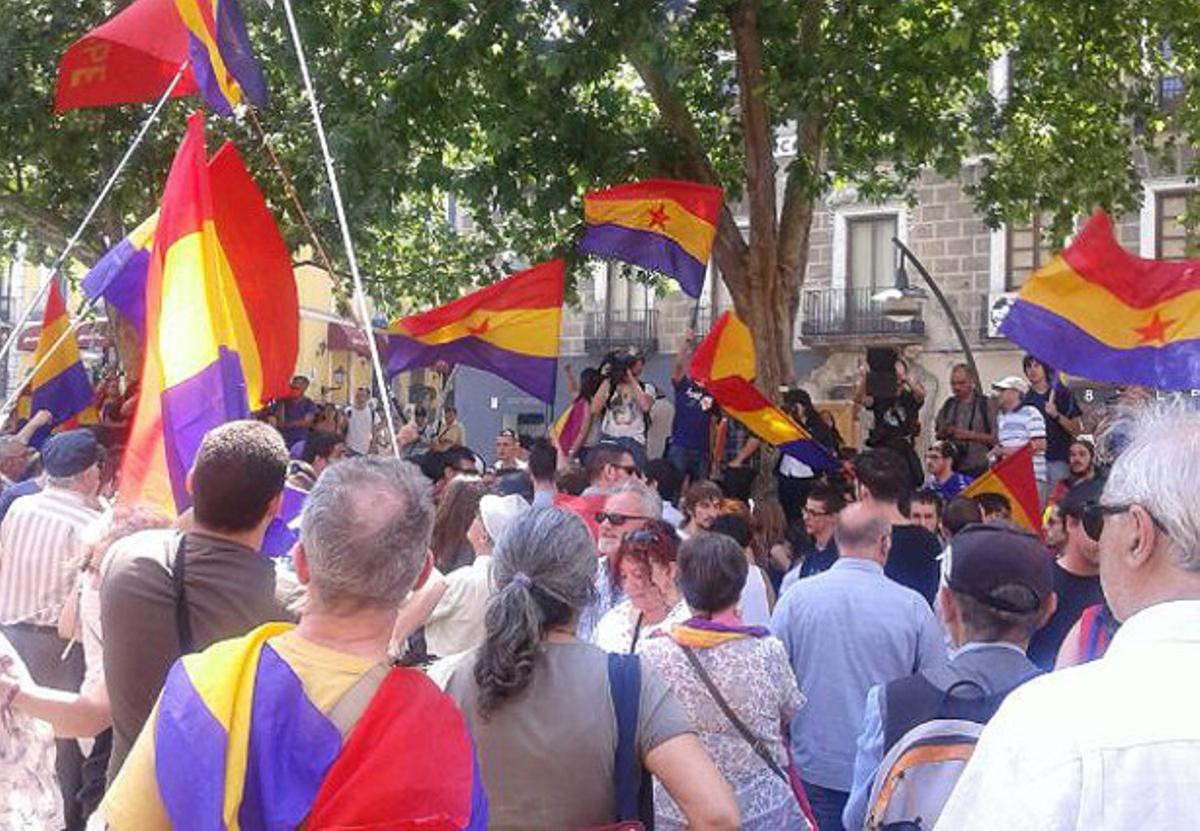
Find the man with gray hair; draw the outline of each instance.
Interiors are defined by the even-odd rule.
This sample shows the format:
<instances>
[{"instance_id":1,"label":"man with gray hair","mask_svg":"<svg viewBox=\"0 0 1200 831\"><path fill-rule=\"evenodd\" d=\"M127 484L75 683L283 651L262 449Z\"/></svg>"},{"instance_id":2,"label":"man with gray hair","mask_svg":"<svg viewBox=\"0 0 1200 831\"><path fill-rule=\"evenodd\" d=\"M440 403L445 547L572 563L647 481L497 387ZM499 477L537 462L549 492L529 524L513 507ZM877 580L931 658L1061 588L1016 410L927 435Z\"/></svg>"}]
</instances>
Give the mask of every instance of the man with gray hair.
<instances>
[{"instance_id":1,"label":"man with gray hair","mask_svg":"<svg viewBox=\"0 0 1200 831\"><path fill-rule=\"evenodd\" d=\"M484 828L487 805L476 784L479 775L465 722L453 702L419 671L389 667L387 651L400 603L433 569L429 545L435 515L428 482L416 466L391 458L361 457L327 468L308 497L301 520L301 537L292 554L307 596L298 625L267 624L175 663L154 712L102 805L111 828L169 831L181 808L196 812L195 799L168 786L188 762L173 758L164 736L202 754L212 731L208 721L227 716L194 690L247 688L246 676L253 677L253 698L236 701L228 723L248 722L240 747L231 728L216 766L195 765L186 787L193 793L241 792L238 817L243 827L408 828L439 818L436 828ZM280 783L285 783L287 800L278 798Z\"/></svg>"},{"instance_id":2,"label":"man with gray hair","mask_svg":"<svg viewBox=\"0 0 1200 831\"><path fill-rule=\"evenodd\" d=\"M1196 690L1200 688L1200 451L1200 414L1177 409L1141 411L1132 421L1129 445L1115 462L1100 500L1084 511L1083 527L1099 544L1100 578L1105 597L1121 627L1101 659L1033 680L1010 695L986 729L936 828L987 831L991 829L1177 829L1200 827L1200 773L1200 718L1197 714Z\"/></svg>"},{"instance_id":3,"label":"man with gray hair","mask_svg":"<svg viewBox=\"0 0 1200 831\"><path fill-rule=\"evenodd\" d=\"M891 518L885 510L871 504L857 503L839 512L834 534L840 557L828 570L798 582L781 597L771 618L771 631L786 647L800 688L808 703L793 718L790 731L793 755L821 831L842 831L842 814L852 787L857 740L862 728L867 694L873 686L943 665L946 655L943 634L923 596L884 575L892 534Z\"/></svg>"}]
</instances>

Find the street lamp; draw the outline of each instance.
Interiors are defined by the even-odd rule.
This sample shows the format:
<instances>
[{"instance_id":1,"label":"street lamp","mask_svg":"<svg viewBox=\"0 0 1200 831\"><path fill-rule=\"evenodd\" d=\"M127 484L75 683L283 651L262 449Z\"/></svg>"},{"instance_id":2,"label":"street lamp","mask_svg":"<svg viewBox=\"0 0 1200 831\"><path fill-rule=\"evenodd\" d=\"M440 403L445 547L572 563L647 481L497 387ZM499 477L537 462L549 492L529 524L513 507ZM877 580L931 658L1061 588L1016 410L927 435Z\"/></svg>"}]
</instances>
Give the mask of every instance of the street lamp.
<instances>
[{"instance_id":1,"label":"street lamp","mask_svg":"<svg viewBox=\"0 0 1200 831\"><path fill-rule=\"evenodd\" d=\"M978 391L983 389L973 353L960 323L944 294L921 262L906 245L894 236L891 240L899 252L894 286L876 293L872 299L883 304L883 314L886 318L899 322L908 322L919 314L922 302L928 298L928 293L920 286L911 286L905 265L905 259L911 261L946 314L964 352L966 364Z\"/></svg>"}]
</instances>

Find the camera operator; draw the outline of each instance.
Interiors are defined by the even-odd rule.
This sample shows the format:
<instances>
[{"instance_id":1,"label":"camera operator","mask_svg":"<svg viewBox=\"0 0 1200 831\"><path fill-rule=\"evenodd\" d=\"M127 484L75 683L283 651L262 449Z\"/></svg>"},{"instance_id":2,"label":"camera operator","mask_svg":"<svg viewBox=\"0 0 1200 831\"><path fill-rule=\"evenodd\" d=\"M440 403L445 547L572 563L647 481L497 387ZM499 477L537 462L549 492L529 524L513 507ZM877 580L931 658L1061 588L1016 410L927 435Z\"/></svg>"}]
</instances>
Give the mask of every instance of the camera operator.
<instances>
[{"instance_id":1,"label":"camera operator","mask_svg":"<svg viewBox=\"0 0 1200 831\"><path fill-rule=\"evenodd\" d=\"M914 441L920 432L919 412L926 398L926 391L919 381L907 378L908 366L904 360L897 356L894 366L896 389L895 396L884 397L868 394L867 365L860 365L854 398L856 404L870 411L875 419L866 443L870 448L888 448L900 455L908 469L912 489L919 488L924 480L923 467L914 447Z\"/></svg>"},{"instance_id":2,"label":"camera operator","mask_svg":"<svg viewBox=\"0 0 1200 831\"><path fill-rule=\"evenodd\" d=\"M632 350L619 350L609 354L600 366L602 381L592 401L592 416L601 418L601 440L620 444L632 454L639 467L644 467L647 461L646 447L649 413L654 403L656 392L652 384L639 380L646 362L641 354Z\"/></svg>"}]
</instances>

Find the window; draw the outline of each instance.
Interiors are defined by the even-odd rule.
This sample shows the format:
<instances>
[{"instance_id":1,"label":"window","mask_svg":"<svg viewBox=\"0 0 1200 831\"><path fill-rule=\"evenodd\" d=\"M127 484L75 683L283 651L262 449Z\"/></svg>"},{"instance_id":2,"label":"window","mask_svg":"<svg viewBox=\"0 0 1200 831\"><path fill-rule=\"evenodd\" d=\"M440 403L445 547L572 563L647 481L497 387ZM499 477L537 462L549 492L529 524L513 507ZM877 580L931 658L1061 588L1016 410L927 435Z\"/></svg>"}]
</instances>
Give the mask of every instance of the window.
<instances>
[{"instance_id":1,"label":"window","mask_svg":"<svg viewBox=\"0 0 1200 831\"><path fill-rule=\"evenodd\" d=\"M867 290L871 293L891 286L894 282L896 262L896 251L891 239L898 234L898 217L895 213L847 217L846 224L847 254L846 272L848 289Z\"/></svg>"},{"instance_id":2,"label":"window","mask_svg":"<svg viewBox=\"0 0 1200 831\"><path fill-rule=\"evenodd\" d=\"M1007 249L1005 283L1006 292L1020 289L1032 273L1050 261L1054 253L1050 246L1046 244L1042 217L1035 216L1032 222L1026 225L1009 225L1007 232Z\"/></svg>"},{"instance_id":3,"label":"window","mask_svg":"<svg viewBox=\"0 0 1200 831\"><path fill-rule=\"evenodd\" d=\"M1171 74L1160 77L1158 81L1158 94L1159 106L1165 110L1172 111L1178 107L1185 95L1185 84L1183 76ZM1161 47L1162 58L1167 65L1174 65L1177 60L1169 40L1164 40Z\"/></svg>"},{"instance_id":4,"label":"window","mask_svg":"<svg viewBox=\"0 0 1200 831\"><path fill-rule=\"evenodd\" d=\"M609 263L607 267L607 307L614 320L622 320L643 319L647 311L653 307L654 291L652 287L644 283L629 279L621 275L619 266Z\"/></svg>"},{"instance_id":5,"label":"window","mask_svg":"<svg viewBox=\"0 0 1200 831\"><path fill-rule=\"evenodd\" d=\"M1197 255L1198 241L1196 230L1185 225L1185 216L1196 207L1195 202L1196 190L1159 190L1155 195L1155 246L1154 257L1160 259L1182 259Z\"/></svg>"}]
</instances>

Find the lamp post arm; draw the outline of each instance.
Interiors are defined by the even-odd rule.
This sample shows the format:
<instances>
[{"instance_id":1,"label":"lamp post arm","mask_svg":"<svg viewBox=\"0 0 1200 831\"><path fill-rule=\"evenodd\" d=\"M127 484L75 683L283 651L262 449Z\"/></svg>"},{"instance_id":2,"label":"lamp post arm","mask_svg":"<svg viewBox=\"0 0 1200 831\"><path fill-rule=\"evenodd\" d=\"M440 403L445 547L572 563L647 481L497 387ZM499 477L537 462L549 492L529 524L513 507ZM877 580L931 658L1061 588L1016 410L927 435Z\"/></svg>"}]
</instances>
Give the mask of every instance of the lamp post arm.
<instances>
[{"instance_id":1,"label":"lamp post arm","mask_svg":"<svg viewBox=\"0 0 1200 831\"><path fill-rule=\"evenodd\" d=\"M922 277L946 314L963 350L968 368L978 391L982 392L983 388L973 352L957 317L947 299L937 284L922 263L904 243L894 236L892 241L900 250L905 257L911 262Z\"/></svg>"}]
</instances>

